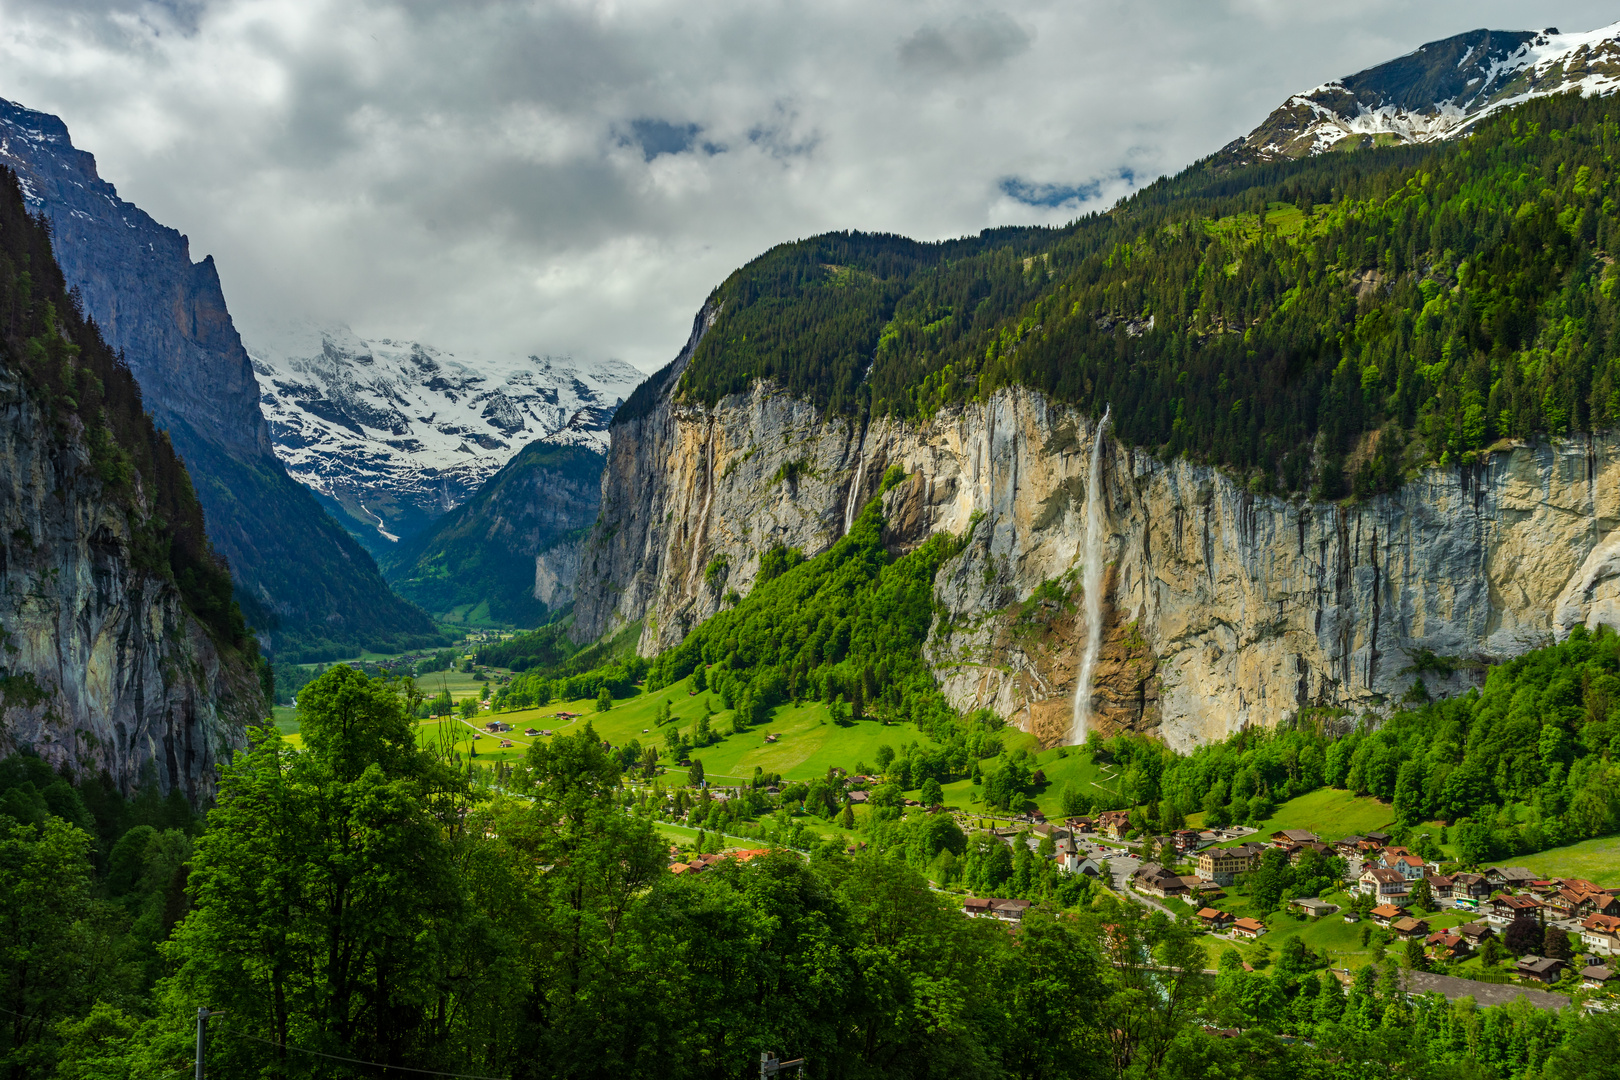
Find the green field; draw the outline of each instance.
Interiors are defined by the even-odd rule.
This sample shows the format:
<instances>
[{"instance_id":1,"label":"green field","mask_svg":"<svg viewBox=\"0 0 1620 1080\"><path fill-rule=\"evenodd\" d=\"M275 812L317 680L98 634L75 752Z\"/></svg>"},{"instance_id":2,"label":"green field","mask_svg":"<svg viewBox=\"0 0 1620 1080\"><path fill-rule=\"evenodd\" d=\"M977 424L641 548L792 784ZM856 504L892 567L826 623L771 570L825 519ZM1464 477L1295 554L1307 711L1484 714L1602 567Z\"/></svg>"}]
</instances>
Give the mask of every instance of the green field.
<instances>
[{"instance_id":1,"label":"green field","mask_svg":"<svg viewBox=\"0 0 1620 1080\"><path fill-rule=\"evenodd\" d=\"M1389 830L1394 824L1392 808L1371 797L1358 797L1346 791L1323 787L1282 804L1274 815L1260 824L1259 831L1262 837L1283 829L1307 829L1330 841L1347 835Z\"/></svg>"},{"instance_id":2,"label":"green field","mask_svg":"<svg viewBox=\"0 0 1620 1080\"><path fill-rule=\"evenodd\" d=\"M1620 837L1607 837L1549 850L1536 854L1504 861L1523 865L1547 877L1572 877L1585 878L1605 887L1620 886Z\"/></svg>"}]
</instances>

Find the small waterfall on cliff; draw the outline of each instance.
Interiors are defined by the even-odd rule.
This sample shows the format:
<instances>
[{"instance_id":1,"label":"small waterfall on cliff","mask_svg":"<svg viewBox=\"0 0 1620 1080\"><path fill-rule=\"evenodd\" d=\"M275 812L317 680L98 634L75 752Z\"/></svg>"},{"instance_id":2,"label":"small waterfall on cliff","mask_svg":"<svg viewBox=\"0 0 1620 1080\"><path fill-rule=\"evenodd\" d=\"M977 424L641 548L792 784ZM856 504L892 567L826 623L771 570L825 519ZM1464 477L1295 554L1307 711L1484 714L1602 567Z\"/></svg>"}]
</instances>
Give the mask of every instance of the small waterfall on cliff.
<instances>
[{"instance_id":1,"label":"small waterfall on cliff","mask_svg":"<svg viewBox=\"0 0 1620 1080\"><path fill-rule=\"evenodd\" d=\"M1085 741L1091 716L1093 673L1100 647L1102 624L1103 553L1104 527L1100 477L1104 432L1110 417L1110 409L1106 409L1096 428L1089 466L1086 509L1086 527L1082 557L1082 584L1085 622L1085 636L1074 697L1071 742L1078 745Z\"/></svg>"},{"instance_id":2,"label":"small waterfall on cliff","mask_svg":"<svg viewBox=\"0 0 1620 1080\"><path fill-rule=\"evenodd\" d=\"M858 498L864 476L864 439L866 432L863 426L860 442L857 447L858 465L854 481L850 488L846 502L846 510L844 526L844 532L846 536L852 527L854 518L858 509Z\"/></svg>"}]
</instances>

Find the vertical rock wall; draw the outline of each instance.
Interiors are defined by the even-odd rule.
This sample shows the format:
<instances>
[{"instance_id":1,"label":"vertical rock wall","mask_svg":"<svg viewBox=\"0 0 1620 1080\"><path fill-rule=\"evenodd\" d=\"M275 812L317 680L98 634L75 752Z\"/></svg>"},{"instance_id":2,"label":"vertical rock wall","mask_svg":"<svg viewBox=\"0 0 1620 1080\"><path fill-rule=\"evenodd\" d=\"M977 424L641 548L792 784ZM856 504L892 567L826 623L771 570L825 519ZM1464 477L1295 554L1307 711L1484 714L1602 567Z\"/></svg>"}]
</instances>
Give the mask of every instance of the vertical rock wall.
<instances>
[{"instance_id":1,"label":"vertical rock wall","mask_svg":"<svg viewBox=\"0 0 1620 1080\"><path fill-rule=\"evenodd\" d=\"M1485 664L1546 643L1578 622L1620 622L1620 444L1607 437L1504 449L1477 466L1428 470L1393 495L1358 504L1321 504L1254 495L1219 470L1181 460L1166 462L1114 442L1106 444L1102 488L1108 526L1104 643L1093 700L1103 728L1153 731L1177 747L1218 738L1245 725L1274 725L1307 705L1383 710L1409 690L1425 652L1454 661L1451 675L1423 674L1431 693L1462 691ZM935 590L943 608L928 650L947 694L961 708L991 707L1053 743L1068 737L1081 631L1076 600L1091 421L1030 391L1010 390L919 424L827 418L805 402L761 384L709 408L676 402L667 391L652 410L614 429L599 520L582 554L576 634L586 640L643 619L642 652L667 648L719 607L726 592L748 593L763 553L779 543L816 555L843 534L849 506L874 495L888 466L901 465L911 478L884 495L892 547L904 551L937 530L973 531L972 542L940 571Z\"/></svg>"},{"instance_id":2,"label":"vertical rock wall","mask_svg":"<svg viewBox=\"0 0 1620 1080\"><path fill-rule=\"evenodd\" d=\"M255 673L239 656L223 654L183 605L173 583L131 565L131 522L125 509L105 493L80 439L61 440L11 372L0 371L0 756L29 746L55 767L68 766L82 776L106 771L127 794L145 780L155 780L164 791L179 789L195 802L213 793L220 758L244 742L245 726L261 716L262 698Z\"/></svg>"}]
</instances>

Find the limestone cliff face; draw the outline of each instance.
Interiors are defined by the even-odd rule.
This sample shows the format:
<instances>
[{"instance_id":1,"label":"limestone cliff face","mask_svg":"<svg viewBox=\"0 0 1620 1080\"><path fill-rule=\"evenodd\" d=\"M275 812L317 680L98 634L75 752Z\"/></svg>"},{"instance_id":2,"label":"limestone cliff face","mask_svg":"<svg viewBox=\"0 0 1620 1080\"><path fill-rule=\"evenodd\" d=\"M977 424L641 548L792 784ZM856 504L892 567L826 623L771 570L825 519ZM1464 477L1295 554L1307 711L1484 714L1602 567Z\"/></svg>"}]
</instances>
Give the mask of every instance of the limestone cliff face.
<instances>
[{"instance_id":1,"label":"limestone cliff face","mask_svg":"<svg viewBox=\"0 0 1620 1080\"><path fill-rule=\"evenodd\" d=\"M1579 622L1620 622L1620 440L1606 438L1504 449L1475 467L1431 469L1393 495L1352 506L1253 495L1220 471L1183 461L1164 462L1108 439L1102 459L1106 557L1103 642L1093 703L1102 728L1153 731L1178 748L1213 739L1246 725L1273 725L1310 704L1380 711L1410 689L1422 650L1457 661L1452 675L1423 674L1430 692L1460 692L1485 662L1547 643ZM1077 596L1092 422L1029 391L1012 390L919 424L833 420L765 384L706 409L671 399L671 377L655 407L613 430L600 519L582 557L576 632L583 639L644 619L640 647L648 655L675 643L733 590L747 594L765 550L782 543L814 556L843 534L852 507L876 493L886 468L899 464L911 477L884 495L892 548L904 551L935 531L972 532L972 542L940 571L935 592L943 608L927 648L947 695L961 708L991 707L1052 743L1069 740L1081 634Z\"/></svg>"},{"instance_id":2,"label":"limestone cliff face","mask_svg":"<svg viewBox=\"0 0 1620 1080\"><path fill-rule=\"evenodd\" d=\"M106 494L80 438L59 439L12 372L0 371L0 756L28 745L54 766L68 765L81 776L106 771L126 793L149 777L165 791L179 789L195 802L214 791L216 765L231 748L244 744L245 724L256 719L263 699L254 673L238 655L224 655L187 610L172 582L132 565L130 513Z\"/></svg>"}]
</instances>

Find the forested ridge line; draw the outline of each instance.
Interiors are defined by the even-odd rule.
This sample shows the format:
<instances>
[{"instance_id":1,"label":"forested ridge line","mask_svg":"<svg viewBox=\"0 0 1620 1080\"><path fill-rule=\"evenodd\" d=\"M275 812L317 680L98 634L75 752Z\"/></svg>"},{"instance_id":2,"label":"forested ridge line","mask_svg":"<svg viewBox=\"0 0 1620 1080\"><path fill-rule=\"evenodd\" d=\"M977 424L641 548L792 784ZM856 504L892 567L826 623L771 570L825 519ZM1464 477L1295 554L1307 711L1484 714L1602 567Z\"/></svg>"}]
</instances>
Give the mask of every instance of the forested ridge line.
<instances>
[{"instance_id":1,"label":"forested ridge line","mask_svg":"<svg viewBox=\"0 0 1620 1080\"><path fill-rule=\"evenodd\" d=\"M681 379L678 393L710 405L763 377L834 412L919 418L1012 385L1027 385L1098 415L1110 404L1120 438L1168 455L1186 454L1236 470L1261 491L1306 491L1325 498L1390 490L1421 463L1467 461L1499 440L1558 436L1610 427L1620 420L1616 305L1614 164L1620 100L1571 95L1533 101L1489 119L1465 139L1445 144L1330 154L1302 161L1216 172L1206 161L1062 230L1002 230L947 244L921 244L895 237L840 232L777 247L733 274L709 298L722 312Z\"/></svg>"}]
</instances>

